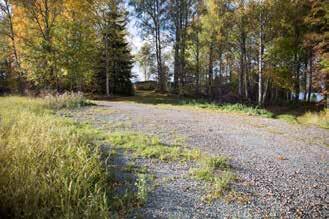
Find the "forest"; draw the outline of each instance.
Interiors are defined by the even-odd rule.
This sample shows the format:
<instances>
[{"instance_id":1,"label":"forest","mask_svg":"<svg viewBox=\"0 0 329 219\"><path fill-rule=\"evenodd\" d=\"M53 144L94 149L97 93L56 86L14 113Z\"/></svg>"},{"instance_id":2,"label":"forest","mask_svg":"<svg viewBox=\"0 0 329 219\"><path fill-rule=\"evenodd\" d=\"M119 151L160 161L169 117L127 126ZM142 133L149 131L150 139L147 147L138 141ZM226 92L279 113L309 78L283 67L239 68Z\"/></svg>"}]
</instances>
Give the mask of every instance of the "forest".
<instances>
[{"instance_id":1,"label":"forest","mask_svg":"<svg viewBox=\"0 0 329 219\"><path fill-rule=\"evenodd\" d=\"M146 80L153 79L157 80L157 90L161 92L170 92L185 96L203 97L220 102L248 102L262 105L285 101L296 101L301 100L310 102L314 93L321 93L327 100L329 66L328 3L324 0L265 0L261 1L229 0L139 0L123 1L105 0L85 1L63 0L31 0L27 1L3 0L1 4L1 32L0 36L1 62L1 92L23 93L28 91L55 90L61 92L68 90L110 95L117 94L129 95L133 93L131 68L135 64L140 66L140 70ZM130 36L126 26L129 18L135 25L144 42L138 52L133 56L127 40Z\"/></svg>"},{"instance_id":2,"label":"forest","mask_svg":"<svg viewBox=\"0 0 329 219\"><path fill-rule=\"evenodd\" d=\"M328 218L329 140L329 0L0 0L0 218L201 218Z\"/></svg>"}]
</instances>

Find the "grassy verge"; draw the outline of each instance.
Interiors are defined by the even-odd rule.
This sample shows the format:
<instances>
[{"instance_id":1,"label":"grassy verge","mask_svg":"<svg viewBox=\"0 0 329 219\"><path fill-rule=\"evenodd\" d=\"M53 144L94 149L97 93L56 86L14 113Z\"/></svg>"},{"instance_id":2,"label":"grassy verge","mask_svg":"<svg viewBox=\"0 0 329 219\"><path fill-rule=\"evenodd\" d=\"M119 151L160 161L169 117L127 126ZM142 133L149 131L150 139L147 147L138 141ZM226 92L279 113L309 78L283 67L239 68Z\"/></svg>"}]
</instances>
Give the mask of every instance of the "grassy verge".
<instances>
[{"instance_id":1,"label":"grassy verge","mask_svg":"<svg viewBox=\"0 0 329 219\"><path fill-rule=\"evenodd\" d=\"M224 104L210 103L206 100L201 99L181 98L177 96L168 94L159 94L154 92L146 91L142 91L144 92L139 91L136 95L137 96L120 98L114 99L120 101L125 101L162 106L167 106L176 107L174 106L186 107L194 109L200 109L220 112L224 112L239 113L248 115L268 117L267 118L273 117L272 113L264 109L260 108L256 106L248 106L244 104L236 103L238 104Z\"/></svg>"},{"instance_id":2,"label":"grassy verge","mask_svg":"<svg viewBox=\"0 0 329 219\"><path fill-rule=\"evenodd\" d=\"M277 116L276 118L286 121L293 124L316 125L322 128L324 128L329 129L329 110L327 109L324 110L320 112L307 112L301 115L287 114L282 114Z\"/></svg>"},{"instance_id":3,"label":"grassy verge","mask_svg":"<svg viewBox=\"0 0 329 219\"><path fill-rule=\"evenodd\" d=\"M110 205L108 201L109 183L99 159L99 153L94 142L97 135L93 129L79 125L69 120L58 117L51 112L53 108L72 106L83 104L83 99L76 102L70 97L70 104L63 100L61 104L50 100L32 99L16 97L2 97L0 101L0 187L0 213L1 217L44 218L48 217L71 218L108 218Z\"/></svg>"},{"instance_id":4,"label":"grassy verge","mask_svg":"<svg viewBox=\"0 0 329 219\"><path fill-rule=\"evenodd\" d=\"M324 110L320 112L310 112L315 110L309 107L311 106L303 106L303 104L289 106L279 107L274 107L275 108L282 108L281 110L277 110L272 109L273 107L265 108L261 108L257 106L247 105L238 103L234 104L224 104L210 103L206 100L198 99L185 98L181 98L177 96L169 94L160 94L155 92L145 91L140 91L136 93L136 96L131 97L117 98L113 100L125 101L138 103L169 107L183 107L191 109L207 110L215 112L235 113L254 116L262 116L260 117L279 119L290 123L297 124L311 124L316 125L322 128L329 128L329 110Z\"/></svg>"}]
</instances>

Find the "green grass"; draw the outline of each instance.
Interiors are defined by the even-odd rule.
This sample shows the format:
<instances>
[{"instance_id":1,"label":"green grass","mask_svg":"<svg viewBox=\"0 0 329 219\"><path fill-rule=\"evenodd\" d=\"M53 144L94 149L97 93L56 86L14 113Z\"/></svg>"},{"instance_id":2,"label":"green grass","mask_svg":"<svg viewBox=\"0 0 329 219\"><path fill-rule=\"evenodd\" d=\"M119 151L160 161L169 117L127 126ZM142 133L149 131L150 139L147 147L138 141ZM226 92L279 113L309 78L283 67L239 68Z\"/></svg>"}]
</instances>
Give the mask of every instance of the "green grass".
<instances>
[{"instance_id":1,"label":"green grass","mask_svg":"<svg viewBox=\"0 0 329 219\"><path fill-rule=\"evenodd\" d=\"M132 97L117 98L114 100L122 101L126 101L145 104L149 104L168 107L184 107L189 109L206 110L216 112L235 113L253 116L259 116L267 118L279 119L292 124L311 124L316 125L322 128L329 128L329 109L318 112L307 112L310 110L314 111L317 107L316 106L303 103L290 105L282 107L278 107L261 108L257 106L241 104L242 103L230 104L228 103L224 104L210 103L209 101L200 99L183 98L175 95L167 94L161 94L151 91L139 91ZM275 109L279 108L279 110Z\"/></svg>"},{"instance_id":2,"label":"green grass","mask_svg":"<svg viewBox=\"0 0 329 219\"><path fill-rule=\"evenodd\" d=\"M299 115L289 114L281 114L275 117L278 119L280 119L292 124L296 124L313 125L320 126L318 127L329 129L329 110L327 109L324 110L319 112L307 112L303 114Z\"/></svg>"},{"instance_id":3,"label":"green grass","mask_svg":"<svg viewBox=\"0 0 329 219\"><path fill-rule=\"evenodd\" d=\"M169 146L161 143L157 137L144 135L137 133L124 133L118 132L109 135L108 139L112 144L131 151L134 155L138 157L158 159L166 162L173 161L195 161L199 163L199 168L190 170L192 177L198 180L201 180L210 183L210 188L205 198L206 202L210 202L221 197L224 193L230 189L230 184L234 181L235 177L230 167L228 158L222 156L214 157L204 154L203 154L198 150L185 148L181 145L177 145Z\"/></svg>"},{"instance_id":4,"label":"green grass","mask_svg":"<svg viewBox=\"0 0 329 219\"><path fill-rule=\"evenodd\" d=\"M112 144L128 150L132 150L136 156L147 158L151 158L158 159L164 161L178 161L195 160L201 158L201 152L198 150L193 150L187 149L179 145L166 145L160 142L158 138L153 136L149 136L137 133L116 132L109 135L108 139Z\"/></svg>"},{"instance_id":5,"label":"green grass","mask_svg":"<svg viewBox=\"0 0 329 219\"><path fill-rule=\"evenodd\" d=\"M208 192L203 198L204 201L209 203L223 196L225 192L226 192L231 190L230 185L235 179L235 175L233 173L230 168L229 161L226 157L221 156L217 157L213 157L205 156L200 162L201 166L195 169L191 169L190 174L196 179L208 182L211 186Z\"/></svg>"},{"instance_id":6,"label":"green grass","mask_svg":"<svg viewBox=\"0 0 329 219\"><path fill-rule=\"evenodd\" d=\"M248 106L244 104L236 103L238 104L225 104L209 103L209 101L201 99L182 98L174 95L166 94L159 94L154 92L146 91L140 91L136 93L136 96L130 97L118 98L114 100L122 101L137 102L135 103L149 104L163 106L170 106L174 107L175 106L186 107L194 109L200 109L221 112L239 113L248 115L268 117L267 118L273 117L273 114L265 109L254 106Z\"/></svg>"},{"instance_id":7,"label":"green grass","mask_svg":"<svg viewBox=\"0 0 329 219\"><path fill-rule=\"evenodd\" d=\"M52 113L50 102L39 99L31 99L19 97L1 97L0 102L0 204L0 214L5 217L38 218L76 218L80 217L89 218L109 218L109 207L108 196L110 185L100 162L98 148L94 143L97 134L94 129L77 124L69 120L58 117Z\"/></svg>"},{"instance_id":8,"label":"green grass","mask_svg":"<svg viewBox=\"0 0 329 219\"><path fill-rule=\"evenodd\" d=\"M211 111L227 112L236 113L240 113L253 116L260 116L270 118L274 115L273 114L265 109L260 108L256 106L249 106L242 104L238 103L234 104L224 104L208 103L203 101L191 100L183 101L182 100L182 105L190 106L195 108L213 110Z\"/></svg>"}]
</instances>

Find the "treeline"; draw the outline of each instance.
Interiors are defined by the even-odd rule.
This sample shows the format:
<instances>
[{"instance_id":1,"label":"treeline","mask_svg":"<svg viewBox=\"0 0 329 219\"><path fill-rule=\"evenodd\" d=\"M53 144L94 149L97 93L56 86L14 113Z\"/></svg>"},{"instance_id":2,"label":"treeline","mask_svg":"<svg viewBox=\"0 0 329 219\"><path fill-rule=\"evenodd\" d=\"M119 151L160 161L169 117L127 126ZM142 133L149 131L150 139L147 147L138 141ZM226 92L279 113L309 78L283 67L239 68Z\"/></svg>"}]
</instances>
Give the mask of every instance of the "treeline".
<instances>
[{"instance_id":1,"label":"treeline","mask_svg":"<svg viewBox=\"0 0 329 219\"><path fill-rule=\"evenodd\" d=\"M123 2L115 0L90 0L86 1L74 0L2 0L0 6L0 92L18 92L23 93L28 90L38 91L45 90L55 90L59 92L67 90L74 91L96 92L109 95L114 93L125 94L131 94L133 90L131 80L132 57L130 53L130 49L125 39L126 35L125 27L127 14L123 6Z\"/></svg>"},{"instance_id":2,"label":"treeline","mask_svg":"<svg viewBox=\"0 0 329 219\"><path fill-rule=\"evenodd\" d=\"M329 4L326 0L192 0L130 0L131 4L134 8L143 34L149 41L143 47L138 55L138 60L147 80L152 73L158 80L158 90L163 91L171 90L179 94L188 95L207 96L213 100L224 101L245 101L257 103L261 105L282 101L297 101L303 96L304 101L310 101L312 93L317 92L321 93L327 98L329 106ZM169 71L170 63L165 60L167 55L165 51L169 48L173 48L170 54L173 59L173 72ZM167 83L172 76L174 83Z\"/></svg>"}]
</instances>

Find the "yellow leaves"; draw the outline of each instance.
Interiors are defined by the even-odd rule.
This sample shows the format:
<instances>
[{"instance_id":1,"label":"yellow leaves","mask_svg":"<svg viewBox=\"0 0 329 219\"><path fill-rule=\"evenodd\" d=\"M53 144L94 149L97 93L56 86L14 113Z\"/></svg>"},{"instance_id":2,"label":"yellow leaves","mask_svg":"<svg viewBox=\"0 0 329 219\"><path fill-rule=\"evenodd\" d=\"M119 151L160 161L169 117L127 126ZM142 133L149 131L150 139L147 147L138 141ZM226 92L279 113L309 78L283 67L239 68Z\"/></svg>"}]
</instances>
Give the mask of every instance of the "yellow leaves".
<instances>
[{"instance_id":1,"label":"yellow leaves","mask_svg":"<svg viewBox=\"0 0 329 219\"><path fill-rule=\"evenodd\" d=\"M221 12L219 6L216 0L207 0L203 2L205 3L206 12L202 17L201 15L201 20L202 30L203 28L202 36L201 38L207 41L212 40L220 41L222 37L221 36L221 30L223 26L223 19L222 21L223 15Z\"/></svg>"}]
</instances>

